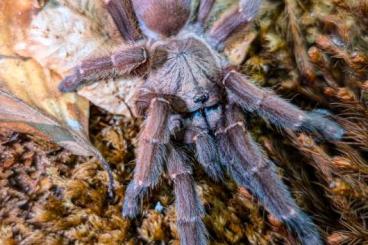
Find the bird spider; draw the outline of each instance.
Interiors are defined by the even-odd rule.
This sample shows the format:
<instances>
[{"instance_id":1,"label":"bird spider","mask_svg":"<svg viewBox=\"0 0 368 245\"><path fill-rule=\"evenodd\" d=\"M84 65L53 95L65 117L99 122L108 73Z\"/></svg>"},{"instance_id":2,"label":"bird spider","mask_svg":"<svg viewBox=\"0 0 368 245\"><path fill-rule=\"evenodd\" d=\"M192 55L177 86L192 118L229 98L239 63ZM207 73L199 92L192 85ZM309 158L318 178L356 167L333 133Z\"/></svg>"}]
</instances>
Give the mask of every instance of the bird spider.
<instances>
[{"instance_id":1,"label":"bird spider","mask_svg":"<svg viewBox=\"0 0 368 245\"><path fill-rule=\"evenodd\" d=\"M123 216L133 218L139 211L139 202L148 189L154 187L165 169L173 183L176 200L177 222L182 245L207 245L207 234L202 218L205 214L195 189L190 158L186 149L193 148L198 162L213 180L221 181L225 172L240 186L247 188L264 206L270 213L285 224L291 231L296 233L302 244L318 245L322 243L318 231L309 217L299 208L276 172L274 165L255 142L246 128L246 123L243 116L244 111L257 113L278 126L294 130L303 129L319 133L329 140L339 140L344 132L337 124L326 118L324 113L303 111L267 90L259 88L231 66L221 51L224 43L238 27L246 25L255 17L262 0L240 0L236 8L230 10L209 28L204 27L215 0L201 0L194 21L190 21L191 9L191 0L105 0L106 6L124 40L130 43L130 47L117 51L111 55L82 61L61 83L59 87L62 92L73 92L81 85L107 78L122 76L128 77L141 76L145 81L136 94L135 113L145 119L139 138L134 175L133 179L127 188L122 212Z\"/></svg>"}]
</instances>

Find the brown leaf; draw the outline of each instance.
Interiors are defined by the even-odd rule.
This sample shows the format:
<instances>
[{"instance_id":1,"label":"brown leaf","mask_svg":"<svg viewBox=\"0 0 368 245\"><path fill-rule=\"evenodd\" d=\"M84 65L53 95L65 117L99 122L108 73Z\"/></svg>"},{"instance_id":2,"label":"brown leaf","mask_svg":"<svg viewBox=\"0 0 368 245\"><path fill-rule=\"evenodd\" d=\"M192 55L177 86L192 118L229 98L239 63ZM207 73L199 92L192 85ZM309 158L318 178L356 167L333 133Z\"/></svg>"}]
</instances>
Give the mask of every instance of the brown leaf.
<instances>
[{"instance_id":1,"label":"brown leaf","mask_svg":"<svg viewBox=\"0 0 368 245\"><path fill-rule=\"evenodd\" d=\"M87 101L73 94L61 94L57 89L57 85L61 77L54 72L41 66L33 59L19 56L14 50L17 40L21 40L25 39L26 34L33 17L39 14L41 9L37 2L32 0L18 0L14 1L0 1L0 48L0 69L0 126L14 130L38 135L44 139L53 141L69 150L75 154L80 155L96 156L100 158L100 154L90 145L88 138L88 127L89 105Z\"/></svg>"},{"instance_id":2,"label":"brown leaf","mask_svg":"<svg viewBox=\"0 0 368 245\"><path fill-rule=\"evenodd\" d=\"M96 55L108 53L112 48L118 44L122 44L122 39L117 35L117 31L102 3L104 1L80 0L75 1L65 0L49 1L32 19L26 29L25 38L16 40L15 47L17 52L23 56L32 57L44 67L55 71L62 76L75 66L82 60L88 57L92 54Z\"/></svg>"},{"instance_id":3,"label":"brown leaf","mask_svg":"<svg viewBox=\"0 0 368 245\"><path fill-rule=\"evenodd\" d=\"M16 46L17 52L25 56L31 56L44 67L54 70L63 77L68 76L69 71L82 60L93 56L108 55L118 48L125 45L116 28L111 18L103 6L103 1L85 0L55 0L49 2L32 20L27 31L25 38L19 40ZM133 96L137 88L143 82L139 79L121 78L107 80L81 88L78 92L79 95L87 99L94 104L114 114L119 114L131 117L130 109L133 105ZM240 54L245 53L254 37L253 33L248 37L241 40L242 44L238 41L235 45L235 50L230 55L233 59L235 64L246 58ZM233 0L226 0L216 4L212 15L215 19L223 9L227 6L237 2Z\"/></svg>"},{"instance_id":4,"label":"brown leaf","mask_svg":"<svg viewBox=\"0 0 368 245\"><path fill-rule=\"evenodd\" d=\"M0 113L0 126L4 128L8 128L16 131L33 134L43 138L44 139L54 142L64 147L77 155L82 155L86 156L95 155L95 152L90 148L93 148L84 135L79 135L78 133L64 127L55 120L30 106L23 101L4 91L0 90L0 100L1 104Z\"/></svg>"},{"instance_id":5,"label":"brown leaf","mask_svg":"<svg viewBox=\"0 0 368 245\"><path fill-rule=\"evenodd\" d=\"M123 40L120 36L111 18L108 14L101 1L83 0L72 1L68 0L58 0L48 4L32 19L27 30L26 37L17 42L16 49L19 54L32 57L44 67L54 70L63 77L69 74L67 73L82 60L92 56L107 55L112 53L115 49L124 45ZM141 81L134 79L110 79L80 89L78 94L100 107L114 114L123 114L130 118L130 109L135 88L139 85Z\"/></svg>"},{"instance_id":6,"label":"brown leaf","mask_svg":"<svg viewBox=\"0 0 368 245\"><path fill-rule=\"evenodd\" d=\"M224 51L227 56L227 57L232 65L239 65L243 63L253 42L257 36L257 32L255 31L250 31L248 27L246 30L243 30L229 40Z\"/></svg>"},{"instance_id":7,"label":"brown leaf","mask_svg":"<svg viewBox=\"0 0 368 245\"><path fill-rule=\"evenodd\" d=\"M46 46L37 46L33 51L28 39L32 23L40 17L45 9L50 8L57 3L53 1L49 1L45 8L41 8L36 0L2 0L0 6L0 127L36 135L46 140L54 142L69 150L76 155L91 156L96 157L108 173L109 181L109 195L112 199L114 186L111 170L99 151L89 142L88 135L89 102L75 94L63 94L58 91L58 84L62 78L55 71L62 73L62 69L56 69L60 63L58 57L52 57L55 59L47 59L55 53L68 53L60 46L52 46L49 40L38 37L37 41L45 44ZM18 50L23 44L25 58L21 56L15 50L16 45ZM48 22L39 23L42 32L42 25L47 27ZM74 3L83 3L87 1L82 0ZM50 23L60 24L50 19ZM72 5L76 9L81 5ZM68 33L59 33L60 37ZM41 55L50 52L48 56ZM65 19L68 23L71 19Z\"/></svg>"}]
</instances>

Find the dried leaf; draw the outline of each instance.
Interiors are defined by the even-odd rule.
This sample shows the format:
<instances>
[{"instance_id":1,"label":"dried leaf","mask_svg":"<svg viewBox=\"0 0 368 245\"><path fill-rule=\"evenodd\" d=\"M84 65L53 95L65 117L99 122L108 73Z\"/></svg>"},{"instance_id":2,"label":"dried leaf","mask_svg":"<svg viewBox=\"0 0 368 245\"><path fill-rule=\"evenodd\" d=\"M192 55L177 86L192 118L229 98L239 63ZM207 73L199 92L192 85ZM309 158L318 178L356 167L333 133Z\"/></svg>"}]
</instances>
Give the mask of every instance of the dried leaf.
<instances>
[{"instance_id":1,"label":"dried leaf","mask_svg":"<svg viewBox=\"0 0 368 245\"><path fill-rule=\"evenodd\" d=\"M139 85L143 83L143 80L138 78L128 80L122 79L116 80L112 79L93 84L85 87L78 91L78 94L84 97L90 101L94 104L114 114L119 114L124 115L128 118L132 116L131 109L133 105L133 100L136 89Z\"/></svg>"},{"instance_id":2,"label":"dried leaf","mask_svg":"<svg viewBox=\"0 0 368 245\"><path fill-rule=\"evenodd\" d=\"M28 31L26 37L17 43L16 47L19 54L32 57L36 60L43 66L53 70L65 78L68 72L82 60L92 56L106 55L111 53L124 44L111 18L103 6L103 1L81 0L74 1L68 0L51 0L32 20ZM114 114L120 114L128 117L132 116L130 109L133 105L133 96L142 81L137 79L109 79L96 84L87 86L79 90L78 94L86 98L94 104ZM245 57L239 53L245 53L254 38L255 34L251 33L248 39L242 40L244 44L236 44L236 50L229 55L233 57L234 63L240 63ZM225 0L220 4L216 4L212 16L216 16L216 12L220 12L226 6L236 2L233 0Z\"/></svg>"},{"instance_id":3,"label":"dried leaf","mask_svg":"<svg viewBox=\"0 0 368 245\"><path fill-rule=\"evenodd\" d=\"M2 106L0 109L0 127L7 128L17 131L36 135L42 138L56 143L76 154L86 156L95 155L93 148L84 135L79 135L78 133L63 126L55 120L30 106L23 101L8 93L0 90L0 101Z\"/></svg>"},{"instance_id":4,"label":"dried leaf","mask_svg":"<svg viewBox=\"0 0 368 245\"><path fill-rule=\"evenodd\" d=\"M25 37L28 27L31 22L34 15L39 14L40 8L36 1L1 1L0 6L0 55L0 98L0 126L23 132L35 134L45 139L53 141L64 147L77 155L93 156L102 157L89 142L88 137L88 128L89 106L88 102L73 94L62 95L57 89L57 85L61 77L54 72L44 68L31 58L20 57L14 50L14 46L17 40L21 40Z\"/></svg>"},{"instance_id":5,"label":"dried leaf","mask_svg":"<svg viewBox=\"0 0 368 245\"><path fill-rule=\"evenodd\" d=\"M257 32L255 31L249 31L246 33L247 29L246 31L239 32L237 36L234 37L228 42L224 51L227 56L227 57L232 65L239 65L243 63L247 55L252 43L255 39L257 36Z\"/></svg>"},{"instance_id":6,"label":"dried leaf","mask_svg":"<svg viewBox=\"0 0 368 245\"><path fill-rule=\"evenodd\" d=\"M29 24L25 38L17 41L15 46L18 53L24 56L31 57L38 61L44 67L54 70L60 75L64 75L82 60L94 53L107 53L110 48L123 40L116 40L117 37L114 31L112 21L103 7L101 1L80 0L76 1L58 0L53 0L48 2L43 9L36 14Z\"/></svg>"},{"instance_id":7,"label":"dried leaf","mask_svg":"<svg viewBox=\"0 0 368 245\"><path fill-rule=\"evenodd\" d=\"M28 29L26 37L17 43L16 47L19 54L32 57L45 67L53 70L64 77L69 74L67 73L82 60L92 56L107 55L117 48L124 44L111 18L104 7L102 1L80 0L76 1L64 0L53 0L48 3L32 20ZM96 105L114 114L123 114L129 117L131 116L130 109L135 88L141 83L135 79L130 80L122 79L111 79L84 87L78 93Z\"/></svg>"}]
</instances>

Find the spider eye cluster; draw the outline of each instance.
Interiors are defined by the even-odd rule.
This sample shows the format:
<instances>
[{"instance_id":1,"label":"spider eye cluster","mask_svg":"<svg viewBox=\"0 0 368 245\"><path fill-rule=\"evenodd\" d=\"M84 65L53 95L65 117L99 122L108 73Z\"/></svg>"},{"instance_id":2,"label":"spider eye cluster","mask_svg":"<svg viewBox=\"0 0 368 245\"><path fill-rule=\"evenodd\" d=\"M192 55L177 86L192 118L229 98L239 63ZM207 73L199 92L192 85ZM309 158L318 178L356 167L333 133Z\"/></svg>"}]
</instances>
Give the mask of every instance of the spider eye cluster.
<instances>
[{"instance_id":1,"label":"spider eye cluster","mask_svg":"<svg viewBox=\"0 0 368 245\"><path fill-rule=\"evenodd\" d=\"M133 6L138 19L142 29L147 33L151 33L151 37L156 35L167 37L174 35L176 35L187 22L190 15L191 5L191 0L183 0L179 1L175 0L133 0Z\"/></svg>"}]
</instances>

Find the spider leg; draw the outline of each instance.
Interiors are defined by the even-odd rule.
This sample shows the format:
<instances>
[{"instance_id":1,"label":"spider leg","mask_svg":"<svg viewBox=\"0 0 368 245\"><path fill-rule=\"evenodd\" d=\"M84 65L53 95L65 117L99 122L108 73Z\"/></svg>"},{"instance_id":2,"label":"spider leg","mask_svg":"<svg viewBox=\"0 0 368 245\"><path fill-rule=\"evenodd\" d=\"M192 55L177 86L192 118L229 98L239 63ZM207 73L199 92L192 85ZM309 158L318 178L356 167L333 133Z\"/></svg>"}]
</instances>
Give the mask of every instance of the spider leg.
<instances>
[{"instance_id":1,"label":"spider leg","mask_svg":"<svg viewBox=\"0 0 368 245\"><path fill-rule=\"evenodd\" d=\"M134 42L142 38L141 33L137 24L137 21L134 12L132 4L130 0L104 0L107 9L114 21L118 29L124 40L130 42Z\"/></svg>"},{"instance_id":2,"label":"spider leg","mask_svg":"<svg viewBox=\"0 0 368 245\"><path fill-rule=\"evenodd\" d=\"M221 157L223 164L227 166L229 173L239 186L243 186L253 193L270 213L285 223L287 227L296 233L301 241L305 245L317 245L322 244L317 229L309 217L302 212L293 199L284 184L276 173L273 163L269 161L245 129L242 112L234 105L227 106L225 114L226 126L218 130L216 134L221 153Z\"/></svg>"},{"instance_id":3,"label":"spider leg","mask_svg":"<svg viewBox=\"0 0 368 245\"><path fill-rule=\"evenodd\" d=\"M135 217L138 212L139 202L142 196L147 190L148 188L156 185L162 172L164 163L166 159L169 140L168 119L170 115L170 107L167 100L160 98L153 98L151 101L144 127L139 136L138 144L136 165L133 178L127 189L122 212L124 217Z\"/></svg>"},{"instance_id":4,"label":"spider leg","mask_svg":"<svg viewBox=\"0 0 368 245\"><path fill-rule=\"evenodd\" d=\"M147 53L145 49L141 46L137 46L132 48L118 51L114 53L110 56L106 56L92 59L88 59L81 62L81 64L75 67L70 75L66 77L62 81L59 85L59 90L63 92L71 92L76 90L80 86L87 83L99 81L100 80L118 76L131 75L142 65L147 61Z\"/></svg>"},{"instance_id":5,"label":"spider leg","mask_svg":"<svg viewBox=\"0 0 368 245\"><path fill-rule=\"evenodd\" d=\"M243 75L235 71L231 71L224 77L223 84L228 92L228 99L233 103L237 104L244 109L248 111L254 111L278 126L295 130L301 129L319 133L327 139L330 140L338 140L342 138L344 131L339 125L331 120L327 119L327 115L317 110L309 113L302 110L274 94L273 92L265 89L261 89L252 83Z\"/></svg>"},{"instance_id":6,"label":"spider leg","mask_svg":"<svg viewBox=\"0 0 368 245\"><path fill-rule=\"evenodd\" d=\"M208 34L215 47L219 47L219 45L225 41L237 28L246 24L250 22L256 16L261 4L262 0L240 0L238 6L225 12L223 16L216 22L214 24L210 30Z\"/></svg>"},{"instance_id":7,"label":"spider leg","mask_svg":"<svg viewBox=\"0 0 368 245\"><path fill-rule=\"evenodd\" d=\"M183 150L172 148L168 159L167 166L170 178L172 179L174 184L175 200L177 219L177 224L181 241L180 245L207 245L207 232L204 224L202 221L204 214L204 209L196 193L194 181L192 177L192 172L189 159Z\"/></svg>"},{"instance_id":8,"label":"spider leg","mask_svg":"<svg viewBox=\"0 0 368 245\"><path fill-rule=\"evenodd\" d=\"M193 115L191 128L188 130L193 132L192 140L195 146L196 150L196 156L198 161L205 171L213 180L218 181L223 179L223 172L221 167L219 155L218 150L214 136L213 131L214 127L213 122L216 121L216 114L211 111L208 111L208 109L204 109L197 112Z\"/></svg>"},{"instance_id":9,"label":"spider leg","mask_svg":"<svg viewBox=\"0 0 368 245\"><path fill-rule=\"evenodd\" d=\"M200 3L197 18L197 23L198 23L202 26L204 25L214 4L215 2L215 0L201 0Z\"/></svg>"},{"instance_id":10,"label":"spider leg","mask_svg":"<svg viewBox=\"0 0 368 245\"><path fill-rule=\"evenodd\" d=\"M194 140L196 148L196 152L198 161L202 166L204 170L213 180L218 181L223 179L223 173L221 168L219 156L217 146L214 137L206 132L201 132L195 136Z\"/></svg>"},{"instance_id":11,"label":"spider leg","mask_svg":"<svg viewBox=\"0 0 368 245\"><path fill-rule=\"evenodd\" d=\"M190 145L194 145L195 147L197 161L198 161L204 170L213 180L218 181L223 179L223 170L222 170L218 154L218 151L214 136L210 129L211 125L207 125L205 121L203 116L207 115L198 115L196 112L194 117L189 119L185 119L179 115L171 115L169 122L169 128L171 136L173 141L180 142Z\"/></svg>"}]
</instances>

